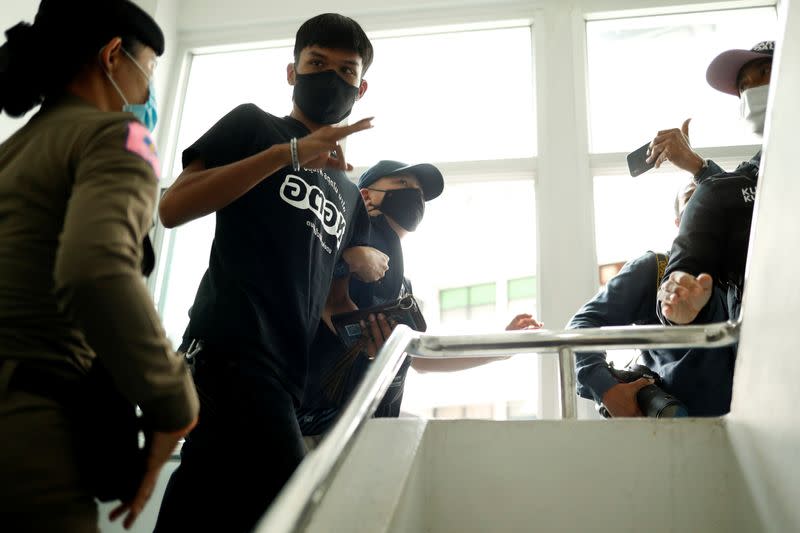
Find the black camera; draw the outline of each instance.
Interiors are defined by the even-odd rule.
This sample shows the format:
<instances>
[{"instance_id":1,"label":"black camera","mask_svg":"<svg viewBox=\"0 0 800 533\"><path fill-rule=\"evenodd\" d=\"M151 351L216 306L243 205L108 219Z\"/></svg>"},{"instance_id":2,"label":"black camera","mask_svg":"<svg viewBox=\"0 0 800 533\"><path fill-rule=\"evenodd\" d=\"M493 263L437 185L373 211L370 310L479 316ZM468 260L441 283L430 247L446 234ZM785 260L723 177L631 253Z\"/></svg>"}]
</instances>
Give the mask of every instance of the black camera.
<instances>
[{"instance_id":1,"label":"black camera","mask_svg":"<svg viewBox=\"0 0 800 533\"><path fill-rule=\"evenodd\" d=\"M662 379L657 373L642 365L634 365L626 369L615 369L612 364L609 369L612 375L621 383L629 383L642 378L652 379L654 383L646 386L639 390L636 397L639 408L646 417L667 418L688 417L688 411L685 405L679 400L661 389ZM606 418L612 418L605 407L601 404L597 410Z\"/></svg>"}]
</instances>

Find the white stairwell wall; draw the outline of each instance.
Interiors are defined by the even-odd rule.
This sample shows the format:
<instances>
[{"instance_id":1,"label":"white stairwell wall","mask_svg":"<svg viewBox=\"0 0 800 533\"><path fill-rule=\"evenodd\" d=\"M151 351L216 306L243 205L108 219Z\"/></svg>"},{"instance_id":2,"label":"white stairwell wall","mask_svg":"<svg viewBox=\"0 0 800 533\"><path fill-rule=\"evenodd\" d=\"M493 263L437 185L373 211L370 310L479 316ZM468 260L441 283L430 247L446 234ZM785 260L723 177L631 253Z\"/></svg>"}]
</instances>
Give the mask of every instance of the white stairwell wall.
<instances>
[{"instance_id":1,"label":"white stairwell wall","mask_svg":"<svg viewBox=\"0 0 800 533\"><path fill-rule=\"evenodd\" d=\"M778 8L783 31L773 68L770 100L771 112L767 119L766 144L756 203L756 213L749 255L748 274L743 313L743 331L737 359L733 404L728 426L736 453L742 466L762 520L770 532L800 532L800 416L798 410L800 355L797 320L800 309L800 287L797 264L800 259L800 166L797 160L800 117L800 1L784 0Z\"/></svg>"},{"instance_id":2,"label":"white stairwell wall","mask_svg":"<svg viewBox=\"0 0 800 533\"><path fill-rule=\"evenodd\" d=\"M752 533L763 529L733 452L723 420L697 419L673 421L638 420L596 421L535 421L531 422L370 420L306 531L310 533L434 532L438 533L521 532L538 531Z\"/></svg>"}]
</instances>

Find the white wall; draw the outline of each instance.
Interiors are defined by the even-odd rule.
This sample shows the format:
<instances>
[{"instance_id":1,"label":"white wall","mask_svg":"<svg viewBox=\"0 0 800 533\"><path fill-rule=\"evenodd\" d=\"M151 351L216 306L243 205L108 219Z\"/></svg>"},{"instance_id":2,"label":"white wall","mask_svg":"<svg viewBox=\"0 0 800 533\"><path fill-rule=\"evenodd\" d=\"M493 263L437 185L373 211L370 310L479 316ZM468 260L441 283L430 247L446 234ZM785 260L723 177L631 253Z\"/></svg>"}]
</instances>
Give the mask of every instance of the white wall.
<instances>
[{"instance_id":1,"label":"white wall","mask_svg":"<svg viewBox=\"0 0 800 533\"><path fill-rule=\"evenodd\" d=\"M755 226L749 254L747 285L743 313L743 330L738 356L730 427L736 450L757 501L762 520L775 532L800 531L800 464L796 455L800 449L800 417L797 410L800 369L798 354L797 315L800 308L800 286L797 273L797 245L800 241L800 182L796 157L800 107L797 103L800 85L800 1L786 0L781 7L782 25L789 30L778 44L778 53L772 75L771 110L780 109L768 116L762 172L757 193Z\"/></svg>"},{"instance_id":2,"label":"white wall","mask_svg":"<svg viewBox=\"0 0 800 533\"><path fill-rule=\"evenodd\" d=\"M540 422L430 421L423 444L429 448L422 486L408 488L426 491L426 530L441 533L476 533L490 531L521 533L534 531L551 532L751 533L762 531L735 460L722 421L709 419L679 420L630 419L611 421L544 421Z\"/></svg>"},{"instance_id":3,"label":"white wall","mask_svg":"<svg viewBox=\"0 0 800 533\"><path fill-rule=\"evenodd\" d=\"M522 532L539 531L753 533L763 530L721 420L706 419L658 421L651 419L586 422L526 422L385 420L369 420L309 524L308 532L347 531L357 533L426 531L435 532ZM264 523L258 533L269 531Z\"/></svg>"}]
</instances>

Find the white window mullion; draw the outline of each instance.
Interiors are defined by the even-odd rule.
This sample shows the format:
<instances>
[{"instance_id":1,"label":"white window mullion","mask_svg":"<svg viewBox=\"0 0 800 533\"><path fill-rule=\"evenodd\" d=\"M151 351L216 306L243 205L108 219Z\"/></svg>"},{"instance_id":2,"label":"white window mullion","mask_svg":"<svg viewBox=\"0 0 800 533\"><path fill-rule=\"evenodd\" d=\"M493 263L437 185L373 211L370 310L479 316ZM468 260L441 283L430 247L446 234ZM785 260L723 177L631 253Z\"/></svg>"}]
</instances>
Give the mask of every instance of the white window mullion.
<instances>
[{"instance_id":1,"label":"white window mullion","mask_svg":"<svg viewBox=\"0 0 800 533\"><path fill-rule=\"evenodd\" d=\"M534 45L535 50L538 111L537 211L539 234L538 269L540 310L542 318L550 328L560 329L596 288L597 278L593 220L593 190L589 167L585 59L585 25L580 12L558 6L540 10L535 18ZM551 354L541 357L539 418L556 418L559 413L556 358Z\"/></svg>"}]
</instances>

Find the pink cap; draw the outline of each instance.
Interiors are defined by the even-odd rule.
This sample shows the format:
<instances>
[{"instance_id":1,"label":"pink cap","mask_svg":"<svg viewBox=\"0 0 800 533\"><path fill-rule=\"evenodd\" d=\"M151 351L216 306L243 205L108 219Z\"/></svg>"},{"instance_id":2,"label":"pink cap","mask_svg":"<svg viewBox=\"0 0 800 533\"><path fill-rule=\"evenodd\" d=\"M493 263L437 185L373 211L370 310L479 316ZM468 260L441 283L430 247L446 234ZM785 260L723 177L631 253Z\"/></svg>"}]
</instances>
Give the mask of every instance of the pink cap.
<instances>
[{"instance_id":1,"label":"pink cap","mask_svg":"<svg viewBox=\"0 0 800 533\"><path fill-rule=\"evenodd\" d=\"M709 65L706 75L707 81L711 87L725 93L739 97L737 78L740 71L748 62L773 56L775 41L764 41L757 44L750 50L735 49L726 51L718 55Z\"/></svg>"}]
</instances>

